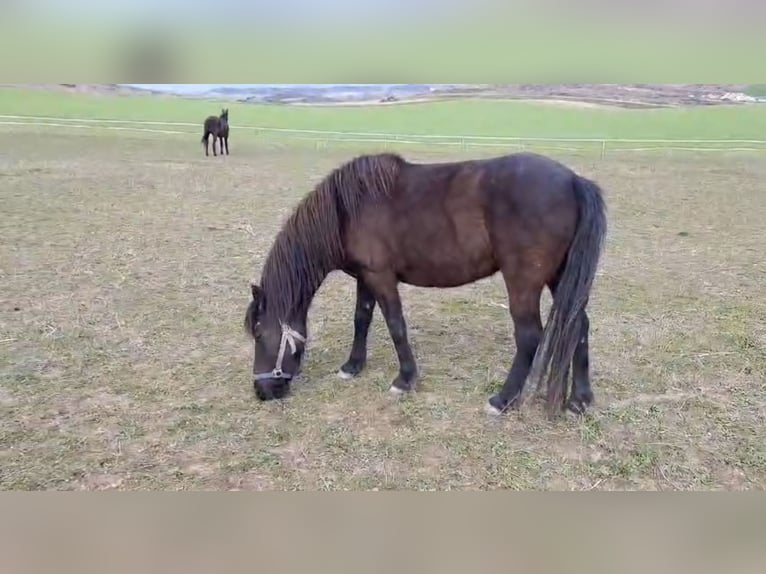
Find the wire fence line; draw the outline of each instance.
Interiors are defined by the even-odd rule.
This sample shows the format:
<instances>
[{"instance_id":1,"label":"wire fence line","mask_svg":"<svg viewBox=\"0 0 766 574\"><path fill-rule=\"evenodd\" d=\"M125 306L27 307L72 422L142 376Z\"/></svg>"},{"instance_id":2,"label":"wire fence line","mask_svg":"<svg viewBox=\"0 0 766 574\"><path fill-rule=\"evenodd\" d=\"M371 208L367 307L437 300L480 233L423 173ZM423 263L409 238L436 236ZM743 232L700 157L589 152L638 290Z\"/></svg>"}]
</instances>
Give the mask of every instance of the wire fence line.
<instances>
[{"instance_id":1,"label":"wire fence line","mask_svg":"<svg viewBox=\"0 0 766 574\"><path fill-rule=\"evenodd\" d=\"M180 134L184 135L193 133L188 131L166 130L125 126L110 126L86 125L71 123L52 122L44 121L37 122L13 121L0 121L0 125L27 126L57 127L81 129L104 129L124 131L132 131L167 134Z\"/></svg>"},{"instance_id":2,"label":"wire fence line","mask_svg":"<svg viewBox=\"0 0 766 574\"><path fill-rule=\"evenodd\" d=\"M583 144L593 146L604 156L608 152L686 151L731 152L751 152L766 151L766 140L746 139L697 139L578 137L502 136L438 134L414 134L306 129L245 125L231 125L231 130L246 130L258 134L284 135L295 139L314 142L318 145L337 142L421 145L438 145L468 147L543 147L560 151L582 151ZM0 114L0 125L33 126L84 129L101 129L165 134L194 135L197 131L158 129L162 127L190 127L201 128L201 123L170 121L117 119L109 118L82 118ZM630 143L642 147L628 147Z\"/></svg>"}]
</instances>

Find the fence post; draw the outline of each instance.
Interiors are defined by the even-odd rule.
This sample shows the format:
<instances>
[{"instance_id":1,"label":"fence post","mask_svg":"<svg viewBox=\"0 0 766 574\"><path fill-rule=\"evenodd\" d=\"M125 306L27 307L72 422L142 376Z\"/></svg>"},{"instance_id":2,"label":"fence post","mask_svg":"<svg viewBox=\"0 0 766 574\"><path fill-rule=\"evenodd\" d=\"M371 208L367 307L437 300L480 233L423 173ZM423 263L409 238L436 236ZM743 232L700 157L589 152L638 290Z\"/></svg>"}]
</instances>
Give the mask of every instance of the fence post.
<instances>
[{"instance_id":1,"label":"fence post","mask_svg":"<svg viewBox=\"0 0 766 574\"><path fill-rule=\"evenodd\" d=\"M606 150L606 139L602 140L601 155L601 159L604 159Z\"/></svg>"}]
</instances>

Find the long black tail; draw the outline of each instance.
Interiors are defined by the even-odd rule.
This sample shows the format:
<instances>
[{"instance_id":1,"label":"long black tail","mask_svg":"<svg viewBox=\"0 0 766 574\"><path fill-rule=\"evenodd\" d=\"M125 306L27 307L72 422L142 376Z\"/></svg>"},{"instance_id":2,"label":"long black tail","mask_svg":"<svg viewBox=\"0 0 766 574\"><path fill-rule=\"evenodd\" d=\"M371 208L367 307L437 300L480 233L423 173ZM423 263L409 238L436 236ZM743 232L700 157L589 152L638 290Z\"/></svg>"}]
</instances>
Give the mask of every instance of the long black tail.
<instances>
[{"instance_id":1,"label":"long black tail","mask_svg":"<svg viewBox=\"0 0 766 574\"><path fill-rule=\"evenodd\" d=\"M575 174L573 181L574 192L579 208L579 220L574 237L569 249L564 269L557 286L549 316L532 367L531 381L538 386L545 380L549 413L554 414L563 407L566 396L569 369L575 349L581 336L582 319L596 273L607 230L606 209L599 184Z\"/></svg>"}]
</instances>

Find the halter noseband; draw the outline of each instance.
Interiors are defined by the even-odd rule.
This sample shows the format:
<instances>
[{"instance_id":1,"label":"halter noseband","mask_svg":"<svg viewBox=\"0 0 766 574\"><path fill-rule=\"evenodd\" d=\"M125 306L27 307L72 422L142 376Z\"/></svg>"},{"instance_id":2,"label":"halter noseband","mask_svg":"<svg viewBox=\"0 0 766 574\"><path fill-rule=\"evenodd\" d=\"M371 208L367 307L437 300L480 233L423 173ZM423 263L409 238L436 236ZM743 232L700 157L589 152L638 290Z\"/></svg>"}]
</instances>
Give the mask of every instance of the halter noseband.
<instances>
[{"instance_id":1,"label":"halter noseband","mask_svg":"<svg viewBox=\"0 0 766 574\"><path fill-rule=\"evenodd\" d=\"M254 374L254 381L269 379L278 379L291 380L295 375L282 371L282 364L287 344L289 346L293 355L297 350L297 342L306 343L306 339L302 334L281 322L282 333L279 350L274 370L267 373Z\"/></svg>"}]
</instances>

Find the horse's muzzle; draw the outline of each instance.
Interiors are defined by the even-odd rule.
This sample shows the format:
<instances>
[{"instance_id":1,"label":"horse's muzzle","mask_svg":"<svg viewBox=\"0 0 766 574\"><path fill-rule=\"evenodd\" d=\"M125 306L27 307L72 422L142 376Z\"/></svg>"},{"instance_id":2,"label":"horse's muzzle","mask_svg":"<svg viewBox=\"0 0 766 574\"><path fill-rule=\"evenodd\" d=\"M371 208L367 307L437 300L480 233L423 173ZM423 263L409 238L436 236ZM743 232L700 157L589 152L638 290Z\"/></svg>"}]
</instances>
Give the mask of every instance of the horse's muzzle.
<instances>
[{"instance_id":1,"label":"horse's muzzle","mask_svg":"<svg viewBox=\"0 0 766 574\"><path fill-rule=\"evenodd\" d=\"M269 379L259 380L254 381L254 388L256 396L260 401L265 401L284 398L289 393L289 381L285 380Z\"/></svg>"}]
</instances>

